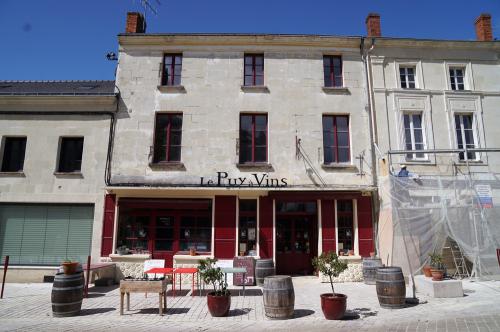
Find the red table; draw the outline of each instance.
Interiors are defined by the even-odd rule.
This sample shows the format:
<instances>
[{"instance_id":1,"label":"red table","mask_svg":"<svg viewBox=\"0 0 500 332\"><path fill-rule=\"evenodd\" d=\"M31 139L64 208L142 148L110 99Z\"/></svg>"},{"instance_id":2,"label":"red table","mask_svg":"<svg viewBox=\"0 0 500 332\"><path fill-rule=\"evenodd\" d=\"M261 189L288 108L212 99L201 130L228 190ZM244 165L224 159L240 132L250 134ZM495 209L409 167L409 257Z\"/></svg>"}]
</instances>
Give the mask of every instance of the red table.
<instances>
[{"instance_id":1,"label":"red table","mask_svg":"<svg viewBox=\"0 0 500 332\"><path fill-rule=\"evenodd\" d=\"M174 281L175 279L175 274L179 274L179 290L181 290L182 278L182 274L191 274L192 276L192 296L194 296L194 286L195 274L198 274L198 268L175 268L174 271ZM197 280L197 285L201 293L198 277ZM199 277L199 275L196 276Z\"/></svg>"},{"instance_id":2,"label":"red table","mask_svg":"<svg viewBox=\"0 0 500 332\"><path fill-rule=\"evenodd\" d=\"M144 273L157 274L168 274L172 275L173 279L172 289L173 291L173 295L175 298L175 290L176 274L179 274L179 290L181 290L182 280L182 274L192 274L192 296L194 296L194 281L195 275L199 272L197 268L152 268ZM197 283L198 289L200 289L199 285L199 281L197 278Z\"/></svg>"}]
</instances>

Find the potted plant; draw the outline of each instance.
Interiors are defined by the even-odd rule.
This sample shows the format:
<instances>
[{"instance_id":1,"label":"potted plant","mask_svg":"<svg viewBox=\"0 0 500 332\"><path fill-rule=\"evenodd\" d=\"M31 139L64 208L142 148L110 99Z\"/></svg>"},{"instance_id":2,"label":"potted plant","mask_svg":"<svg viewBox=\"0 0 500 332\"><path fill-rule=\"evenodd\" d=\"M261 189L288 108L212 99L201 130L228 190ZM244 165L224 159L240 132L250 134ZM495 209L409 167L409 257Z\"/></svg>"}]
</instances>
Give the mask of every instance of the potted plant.
<instances>
[{"instance_id":1,"label":"potted plant","mask_svg":"<svg viewBox=\"0 0 500 332\"><path fill-rule=\"evenodd\" d=\"M189 255L192 256L196 256L196 249L193 247L192 246L189 250Z\"/></svg>"},{"instance_id":2,"label":"potted plant","mask_svg":"<svg viewBox=\"0 0 500 332\"><path fill-rule=\"evenodd\" d=\"M63 270L64 274L69 275L75 274L78 266L79 264L80 263L76 261L66 260L61 263Z\"/></svg>"},{"instance_id":3,"label":"potted plant","mask_svg":"<svg viewBox=\"0 0 500 332\"><path fill-rule=\"evenodd\" d=\"M433 281L441 281L443 280L444 272L444 268L443 259L442 255L439 254L435 252L431 254L429 254L430 258L431 265L431 269L430 269Z\"/></svg>"},{"instance_id":4,"label":"potted plant","mask_svg":"<svg viewBox=\"0 0 500 332\"><path fill-rule=\"evenodd\" d=\"M313 266L321 272L329 277L332 293L325 293L320 295L322 311L326 319L333 320L341 319L344 315L346 310L346 302L347 296L339 293L335 293L333 283L333 278L338 277L340 273L347 269L347 263L341 261L335 252L331 251L326 253L324 252L318 257L313 258Z\"/></svg>"},{"instance_id":5,"label":"potted plant","mask_svg":"<svg viewBox=\"0 0 500 332\"><path fill-rule=\"evenodd\" d=\"M204 283L213 285L213 291L207 294L207 303L210 314L214 317L219 317L226 316L229 312L231 301L230 293L227 288L227 284L224 279L224 274L219 267L216 266L217 259L206 258L208 259L200 260L198 268L200 276Z\"/></svg>"}]
</instances>

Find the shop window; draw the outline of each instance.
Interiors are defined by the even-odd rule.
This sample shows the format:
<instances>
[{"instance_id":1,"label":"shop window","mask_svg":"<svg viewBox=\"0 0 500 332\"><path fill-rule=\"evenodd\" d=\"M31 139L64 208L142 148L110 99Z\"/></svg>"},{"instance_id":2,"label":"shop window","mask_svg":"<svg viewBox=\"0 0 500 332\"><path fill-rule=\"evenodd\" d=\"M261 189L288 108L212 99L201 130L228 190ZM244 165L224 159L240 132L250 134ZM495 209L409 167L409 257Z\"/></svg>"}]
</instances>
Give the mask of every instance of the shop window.
<instances>
[{"instance_id":1,"label":"shop window","mask_svg":"<svg viewBox=\"0 0 500 332\"><path fill-rule=\"evenodd\" d=\"M27 139L26 137L4 137L4 145L2 163L1 172L22 172L24 164L26 143Z\"/></svg>"},{"instance_id":2,"label":"shop window","mask_svg":"<svg viewBox=\"0 0 500 332\"><path fill-rule=\"evenodd\" d=\"M338 243L338 248L339 252L343 252L347 254L349 250L354 250L354 229L353 206L353 200L336 200L337 212L337 221Z\"/></svg>"},{"instance_id":3,"label":"shop window","mask_svg":"<svg viewBox=\"0 0 500 332\"><path fill-rule=\"evenodd\" d=\"M81 168L83 148L84 138L82 137L62 137L60 143L59 161L58 168L58 172L63 173L80 172Z\"/></svg>"},{"instance_id":4,"label":"shop window","mask_svg":"<svg viewBox=\"0 0 500 332\"><path fill-rule=\"evenodd\" d=\"M148 251L148 243L150 236L149 226L150 222L150 217L148 216L122 215L120 219L119 226L119 231L117 245L118 247L125 246L134 253L142 253Z\"/></svg>"},{"instance_id":5,"label":"shop window","mask_svg":"<svg viewBox=\"0 0 500 332\"><path fill-rule=\"evenodd\" d=\"M163 62L162 81L162 85L167 86L179 86L181 83L182 61L182 54L165 54L164 57Z\"/></svg>"},{"instance_id":6,"label":"shop window","mask_svg":"<svg viewBox=\"0 0 500 332\"><path fill-rule=\"evenodd\" d=\"M257 210L257 201L252 199L246 200L239 200L239 226L238 230L239 234L238 240L239 244L238 246L240 255L248 255L255 256L256 252Z\"/></svg>"},{"instance_id":7,"label":"shop window","mask_svg":"<svg viewBox=\"0 0 500 332\"><path fill-rule=\"evenodd\" d=\"M324 164L341 163L346 163L350 162L350 150L349 127L349 116L345 115L323 115L323 140Z\"/></svg>"},{"instance_id":8,"label":"shop window","mask_svg":"<svg viewBox=\"0 0 500 332\"><path fill-rule=\"evenodd\" d=\"M277 212L280 213L295 213L299 212L311 214L315 214L316 212L316 202L277 202Z\"/></svg>"},{"instance_id":9,"label":"shop window","mask_svg":"<svg viewBox=\"0 0 500 332\"><path fill-rule=\"evenodd\" d=\"M324 87L343 87L342 66L342 56L325 55L323 58L324 76Z\"/></svg>"},{"instance_id":10,"label":"shop window","mask_svg":"<svg viewBox=\"0 0 500 332\"><path fill-rule=\"evenodd\" d=\"M244 86L264 86L264 54L245 54L244 59Z\"/></svg>"},{"instance_id":11,"label":"shop window","mask_svg":"<svg viewBox=\"0 0 500 332\"><path fill-rule=\"evenodd\" d=\"M193 248L198 252L211 252L211 235L212 227L210 218L203 216L182 216L180 222L179 251L188 251Z\"/></svg>"},{"instance_id":12,"label":"shop window","mask_svg":"<svg viewBox=\"0 0 500 332\"><path fill-rule=\"evenodd\" d=\"M239 160L240 164L249 163L267 162L267 114L240 114L240 143Z\"/></svg>"},{"instance_id":13,"label":"shop window","mask_svg":"<svg viewBox=\"0 0 500 332\"><path fill-rule=\"evenodd\" d=\"M157 113L156 116L153 163L178 162L181 160L181 149L182 127L182 114L174 113Z\"/></svg>"}]
</instances>

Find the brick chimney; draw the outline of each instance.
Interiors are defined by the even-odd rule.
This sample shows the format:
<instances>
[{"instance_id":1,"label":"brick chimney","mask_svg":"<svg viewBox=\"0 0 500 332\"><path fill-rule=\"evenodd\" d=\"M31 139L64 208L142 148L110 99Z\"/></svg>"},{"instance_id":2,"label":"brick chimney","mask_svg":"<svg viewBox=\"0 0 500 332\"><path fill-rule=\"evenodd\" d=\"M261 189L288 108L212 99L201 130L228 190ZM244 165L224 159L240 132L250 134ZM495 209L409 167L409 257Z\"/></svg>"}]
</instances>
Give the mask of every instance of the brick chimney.
<instances>
[{"instance_id":1,"label":"brick chimney","mask_svg":"<svg viewBox=\"0 0 500 332\"><path fill-rule=\"evenodd\" d=\"M137 12L128 12L127 14L126 29L125 33L145 33L146 29L146 23L142 14Z\"/></svg>"},{"instance_id":2,"label":"brick chimney","mask_svg":"<svg viewBox=\"0 0 500 332\"><path fill-rule=\"evenodd\" d=\"M475 23L475 27L477 39L479 41L492 41L493 39L492 28L491 19L491 15L486 13L483 13L476 19Z\"/></svg>"},{"instance_id":3,"label":"brick chimney","mask_svg":"<svg viewBox=\"0 0 500 332\"><path fill-rule=\"evenodd\" d=\"M365 21L367 30L367 36L370 37L381 37L380 15L376 13L369 13Z\"/></svg>"}]
</instances>

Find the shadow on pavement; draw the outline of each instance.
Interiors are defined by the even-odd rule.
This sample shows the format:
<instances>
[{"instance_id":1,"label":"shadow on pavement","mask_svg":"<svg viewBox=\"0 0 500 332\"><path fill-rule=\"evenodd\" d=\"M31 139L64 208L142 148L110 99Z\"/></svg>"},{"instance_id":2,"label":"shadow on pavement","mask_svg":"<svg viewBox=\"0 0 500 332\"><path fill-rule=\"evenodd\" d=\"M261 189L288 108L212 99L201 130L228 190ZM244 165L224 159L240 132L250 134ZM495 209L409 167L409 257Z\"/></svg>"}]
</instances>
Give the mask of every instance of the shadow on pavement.
<instances>
[{"instance_id":1,"label":"shadow on pavement","mask_svg":"<svg viewBox=\"0 0 500 332\"><path fill-rule=\"evenodd\" d=\"M240 309L236 309L230 310L228 316L240 316L248 314L252 309L250 308L244 308Z\"/></svg>"},{"instance_id":2,"label":"shadow on pavement","mask_svg":"<svg viewBox=\"0 0 500 332\"><path fill-rule=\"evenodd\" d=\"M80 314L80 316L85 316L97 314L100 314L116 310L115 308L90 308L88 309L81 309Z\"/></svg>"},{"instance_id":3,"label":"shadow on pavement","mask_svg":"<svg viewBox=\"0 0 500 332\"><path fill-rule=\"evenodd\" d=\"M307 309L295 309L294 312L293 318L300 318L305 317L311 315L315 313L315 311Z\"/></svg>"},{"instance_id":4,"label":"shadow on pavement","mask_svg":"<svg viewBox=\"0 0 500 332\"><path fill-rule=\"evenodd\" d=\"M190 308L167 308L166 314L172 314L170 315L179 314L185 314L189 312Z\"/></svg>"}]
</instances>

